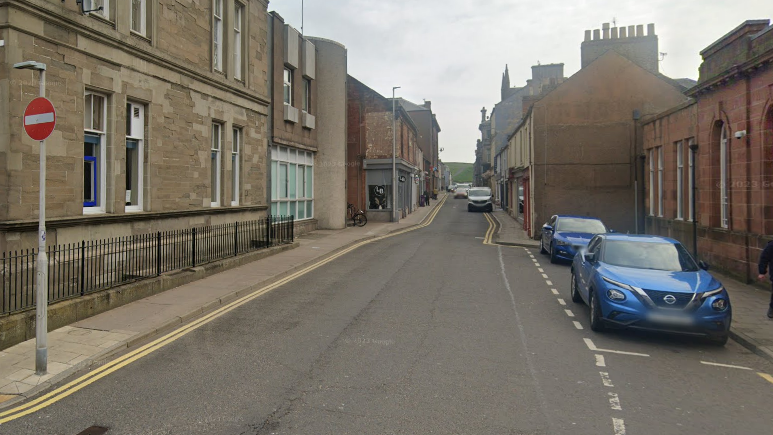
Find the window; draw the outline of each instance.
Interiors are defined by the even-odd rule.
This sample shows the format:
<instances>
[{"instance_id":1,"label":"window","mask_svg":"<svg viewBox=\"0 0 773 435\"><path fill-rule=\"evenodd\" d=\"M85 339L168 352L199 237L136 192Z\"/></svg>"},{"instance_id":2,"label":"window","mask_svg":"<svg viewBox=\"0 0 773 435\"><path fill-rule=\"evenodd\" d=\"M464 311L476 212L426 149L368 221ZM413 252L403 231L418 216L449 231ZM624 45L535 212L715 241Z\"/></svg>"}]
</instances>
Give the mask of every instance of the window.
<instances>
[{"instance_id":1,"label":"window","mask_svg":"<svg viewBox=\"0 0 773 435\"><path fill-rule=\"evenodd\" d=\"M93 9L94 11L89 13L99 15L106 19L110 19L110 0L92 0L89 6L89 1L83 4L85 10ZM102 10L96 10L100 8L101 6Z\"/></svg>"},{"instance_id":2,"label":"window","mask_svg":"<svg viewBox=\"0 0 773 435\"><path fill-rule=\"evenodd\" d=\"M141 35L147 36L147 0L132 0L131 9L131 30Z\"/></svg>"},{"instance_id":3,"label":"window","mask_svg":"<svg viewBox=\"0 0 773 435\"><path fill-rule=\"evenodd\" d=\"M243 45L242 38L242 33L244 5L238 2L235 2L234 27L234 78L238 80L242 80L242 49Z\"/></svg>"},{"instance_id":4,"label":"window","mask_svg":"<svg viewBox=\"0 0 773 435\"><path fill-rule=\"evenodd\" d=\"M729 212L728 189L728 141L727 128L723 125L721 129L720 154L720 190L721 224L722 228L729 228Z\"/></svg>"},{"instance_id":5,"label":"window","mask_svg":"<svg viewBox=\"0 0 773 435\"><path fill-rule=\"evenodd\" d=\"M654 195L654 152L651 148L648 153L649 163L649 215L652 216L654 215L655 204Z\"/></svg>"},{"instance_id":6,"label":"window","mask_svg":"<svg viewBox=\"0 0 773 435\"><path fill-rule=\"evenodd\" d=\"M222 71L223 69L222 55L223 51L223 0L214 0L213 19L213 66L215 70Z\"/></svg>"},{"instance_id":7,"label":"window","mask_svg":"<svg viewBox=\"0 0 773 435\"><path fill-rule=\"evenodd\" d=\"M239 205L240 193L240 185L239 181L240 173L240 161L239 156L242 140L242 130L239 128L233 128L233 138L231 156L232 180L232 192L231 205Z\"/></svg>"},{"instance_id":8,"label":"window","mask_svg":"<svg viewBox=\"0 0 773 435\"><path fill-rule=\"evenodd\" d=\"M683 142L679 141L676 145L677 161L676 181L677 199L677 209L676 218L681 220L683 217L683 174L684 176L683 167L683 159L684 155Z\"/></svg>"},{"instance_id":9,"label":"window","mask_svg":"<svg viewBox=\"0 0 773 435\"><path fill-rule=\"evenodd\" d=\"M83 182L84 194L83 199L84 213L104 212L106 181L105 171L106 165L105 158L106 138L107 96L93 93L86 93L84 108L84 165Z\"/></svg>"},{"instance_id":10,"label":"window","mask_svg":"<svg viewBox=\"0 0 773 435\"><path fill-rule=\"evenodd\" d=\"M142 211L143 207L143 198L144 130L145 124L144 111L145 109L143 105L132 103L127 103L126 118L126 162L125 166L126 176L126 192L125 201L126 211Z\"/></svg>"},{"instance_id":11,"label":"window","mask_svg":"<svg viewBox=\"0 0 773 435\"><path fill-rule=\"evenodd\" d=\"M310 106L311 108L311 80L304 78L303 81L303 93L302 110L308 113L311 113Z\"/></svg>"},{"instance_id":12,"label":"window","mask_svg":"<svg viewBox=\"0 0 773 435\"><path fill-rule=\"evenodd\" d=\"M663 216L664 201L663 171L664 163L664 159L663 146L657 148L658 154L658 216L661 217Z\"/></svg>"},{"instance_id":13,"label":"window","mask_svg":"<svg viewBox=\"0 0 773 435\"><path fill-rule=\"evenodd\" d=\"M211 164L211 206L216 207L220 205L220 191L221 157L222 125L218 123L213 123L212 126Z\"/></svg>"},{"instance_id":14,"label":"window","mask_svg":"<svg viewBox=\"0 0 773 435\"><path fill-rule=\"evenodd\" d=\"M298 220L314 218L313 204L313 154L307 151L286 147L273 146L272 150L271 175L271 215L293 215Z\"/></svg>"},{"instance_id":15,"label":"window","mask_svg":"<svg viewBox=\"0 0 773 435\"><path fill-rule=\"evenodd\" d=\"M689 157L688 191L689 211L688 218L691 222L695 217L693 206L694 198L694 187L693 183L695 167L695 153L691 149L689 152L690 159ZM692 147L694 143L694 139L690 139L688 143L688 147Z\"/></svg>"},{"instance_id":16,"label":"window","mask_svg":"<svg viewBox=\"0 0 773 435\"><path fill-rule=\"evenodd\" d=\"M284 68L284 87L283 85L284 92L284 103L292 106L293 102L292 99L293 71L288 68Z\"/></svg>"}]
</instances>

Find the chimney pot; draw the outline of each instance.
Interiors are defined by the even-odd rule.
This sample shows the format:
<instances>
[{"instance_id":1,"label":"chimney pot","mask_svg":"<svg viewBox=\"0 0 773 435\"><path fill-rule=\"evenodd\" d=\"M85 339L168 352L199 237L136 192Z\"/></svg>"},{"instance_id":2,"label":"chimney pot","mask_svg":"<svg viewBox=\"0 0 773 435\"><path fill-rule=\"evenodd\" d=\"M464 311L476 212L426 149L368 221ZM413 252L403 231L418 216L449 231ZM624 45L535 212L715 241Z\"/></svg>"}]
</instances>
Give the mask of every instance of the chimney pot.
<instances>
[{"instance_id":1,"label":"chimney pot","mask_svg":"<svg viewBox=\"0 0 773 435\"><path fill-rule=\"evenodd\" d=\"M619 28L619 38L623 39L627 38L626 27L623 27Z\"/></svg>"},{"instance_id":2,"label":"chimney pot","mask_svg":"<svg viewBox=\"0 0 773 435\"><path fill-rule=\"evenodd\" d=\"M650 23L647 27L647 32L648 36L655 36L655 25L654 23Z\"/></svg>"},{"instance_id":3,"label":"chimney pot","mask_svg":"<svg viewBox=\"0 0 773 435\"><path fill-rule=\"evenodd\" d=\"M591 30L585 30L585 36L584 40L586 41L590 41L591 39Z\"/></svg>"},{"instance_id":4,"label":"chimney pot","mask_svg":"<svg viewBox=\"0 0 773 435\"><path fill-rule=\"evenodd\" d=\"M628 37L631 38L635 37L636 36L635 27L634 25L630 25L629 27L628 25Z\"/></svg>"},{"instance_id":5,"label":"chimney pot","mask_svg":"<svg viewBox=\"0 0 773 435\"><path fill-rule=\"evenodd\" d=\"M610 23L603 23L602 25L602 29L606 29L606 30L610 29Z\"/></svg>"},{"instance_id":6,"label":"chimney pot","mask_svg":"<svg viewBox=\"0 0 773 435\"><path fill-rule=\"evenodd\" d=\"M603 39L607 40L608 39L610 38L610 24L608 23L603 23L602 28Z\"/></svg>"},{"instance_id":7,"label":"chimney pot","mask_svg":"<svg viewBox=\"0 0 773 435\"><path fill-rule=\"evenodd\" d=\"M618 29L619 28L615 27L611 29L611 38L614 39L618 39Z\"/></svg>"},{"instance_id":8,"label":"chimney pot","mask_svg":"<svg viewBox=\"0 0 773 435\"><path fill-rule=\"evenodd\" d=\"M644 26L642 25L637 25L636 28L636 35L637 37L641 37L645 36L644 33Z\"/></svg>"},{"instance_id":9,"label":"chimney pot","mask_svg":"<svg viewBox=\"0 0 773 435\"><path fill-rule=\"evenodd\" d=\"M593 40L600 40L601 38L601 36L600 29L594 29L593 32Z\"/></svg>"}]
</instances>

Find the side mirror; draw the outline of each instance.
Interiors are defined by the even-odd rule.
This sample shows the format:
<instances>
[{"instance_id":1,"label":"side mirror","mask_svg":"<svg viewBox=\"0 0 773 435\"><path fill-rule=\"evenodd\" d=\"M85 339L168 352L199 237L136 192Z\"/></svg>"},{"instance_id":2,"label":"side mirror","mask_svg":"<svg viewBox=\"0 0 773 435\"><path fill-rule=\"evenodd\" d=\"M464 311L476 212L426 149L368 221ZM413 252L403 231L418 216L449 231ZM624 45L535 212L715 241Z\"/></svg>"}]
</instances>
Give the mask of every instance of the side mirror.
<instances>
[{"instance_id":1,"label":"side mirror","mask_svg":"<svg viewBox=\"0 0 773 435\"><path fill-rule=\"evenodd\" d=\"M698 264L700 268L706 271L708 271L710 267L707 263L701 260Z\"/></svg>"},{"instance_id":2,"label":"side mirror","mask_svg":"<svg viewBox=\"0 0 773 435\"><path fill-rule=\"evenodd\" d=\"M615 233L617 232L613 229L608 229L608 233Z\"/></svg>"},{"instance_id":3,"label":"side mirror","mask_svg":"<svg viewBox=\"0 0 773 435\"><path fill-rule=\"evenodd\" d=\"M585 253L584 255L585 261L592 263L594 263L596 260L596 254L594 253Z\"/></svg>"},{"instance_id":4,"label":"side mirror","mask_svg":"<svg viewBox=\"0 0 773 435\"><path fill-rule=\"evenodd\" d=\"M553 227L547 224L545 224L542 229L543 229L544 232L551 232L553 231Z\"/></svg>"}]
</instances>

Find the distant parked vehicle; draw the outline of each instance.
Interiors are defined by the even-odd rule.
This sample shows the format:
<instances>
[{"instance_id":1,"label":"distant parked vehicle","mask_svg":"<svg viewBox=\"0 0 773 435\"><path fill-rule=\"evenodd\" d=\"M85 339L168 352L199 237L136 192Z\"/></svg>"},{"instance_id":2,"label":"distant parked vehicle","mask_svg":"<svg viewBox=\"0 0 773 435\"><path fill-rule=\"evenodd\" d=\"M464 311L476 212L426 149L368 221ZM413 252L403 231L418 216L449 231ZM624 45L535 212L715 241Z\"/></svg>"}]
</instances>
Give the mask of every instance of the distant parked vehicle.
<instances>
[{"instance_id":1,"label":"distant parked vehicle","mask_svg":"<svg viewBox=\"0 0 773 435\"><path fill-rule=\"evenodd\" d=\"M487 187L473 187L468 192L468 212L475 211L486 211L491 212L493 211L492 194L491 189Z\"/></svg>"},{"instance_id":2,"label":"distant parked vehicle","mask_svg":"<svg viewBox=\"0 0 773 435\"><path fill-rule=\"evenodd\" d=\"M683 245L672 239L656 236L613 234L601 234L593 238L587 248L583 248L574 258L571 271L571 299L578 303L585 302L590 308L590 326L593 331L601 331L608 327L627 328L671 332L704 337L719 345L724 345L727 341L732 318L732 312L728 293L720 282L707 272L709 266L702 262L697 263Z\"/></svg>"},{"instance_id":3,"label":"distant parked vehicle","mask_svg":"<svg viewBox=\"0 0 773 435\"><path fill-rule=\"evenodd\" d=\"M461 184L458 184L454 194L454 198L457 199L467 199L468 197L468 191L469 187L465 185Z\"/></svg>"},{"instance_id":4,"label":"distant parked vehicle","mask_svg":"<svg viewBox=\"0 0 773 435\"><path fill-rule=\"evenodd\" d=\"M542 236L540 242L540 249L542 254L549 254L551 263L555 263L561 259L571 261L579 249L586 246L592 237L598 234L609 232L601 220L592 217L588 217L567 215L554 215L542 228Z\"/></svg>"}]
</instances>

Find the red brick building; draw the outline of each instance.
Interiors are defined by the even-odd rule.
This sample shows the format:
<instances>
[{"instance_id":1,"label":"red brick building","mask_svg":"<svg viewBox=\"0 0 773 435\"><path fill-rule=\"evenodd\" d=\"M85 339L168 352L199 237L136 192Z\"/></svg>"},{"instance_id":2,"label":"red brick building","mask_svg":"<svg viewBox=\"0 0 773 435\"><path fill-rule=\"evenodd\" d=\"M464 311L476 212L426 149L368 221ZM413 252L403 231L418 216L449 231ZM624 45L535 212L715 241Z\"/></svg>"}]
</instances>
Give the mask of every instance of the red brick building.
<instances>
[{"instance_id":1,"label":"red brick building","mask_svg":"<svg viewBox=\"0 0 773 435\"><path fill-rule=\"evenodd\" d=\"M756 265L761 248L773 235L773 89L773 28L768 20L753 20L745 22L701 52L703 60L698 84L687 92L695 101L663 113L643 122L646 186L648 203L645 207L647 232L672 236L692 246L692 227L690 205L690 143L697 144L695 167L696 171L697 232L699 257L739 278L750 281L756 276Z\"/></svg>"},{"instance_id":2,"label":"red brick building","mask_svg":"<svg viewBox=\"0 0 773 435\"><path fill-rule=\"evenodd\" d=\"M380 221L390 221L392 213L392 160L393 132L396 131L396 151L398 216L404 216L412 211L412 204L416 203L414 184L420 171L416 161L417 127L400 103L395 105L396 115L396 127L393 131L393 101L379 94L353 77L348 76L347 85L347 198L349 202L367 212L369 220Z\"/></svg>"}]
</instances>

